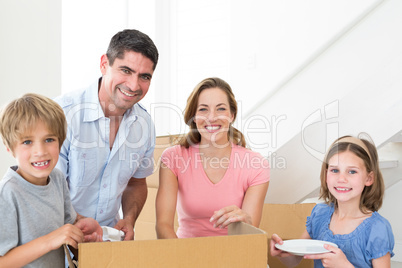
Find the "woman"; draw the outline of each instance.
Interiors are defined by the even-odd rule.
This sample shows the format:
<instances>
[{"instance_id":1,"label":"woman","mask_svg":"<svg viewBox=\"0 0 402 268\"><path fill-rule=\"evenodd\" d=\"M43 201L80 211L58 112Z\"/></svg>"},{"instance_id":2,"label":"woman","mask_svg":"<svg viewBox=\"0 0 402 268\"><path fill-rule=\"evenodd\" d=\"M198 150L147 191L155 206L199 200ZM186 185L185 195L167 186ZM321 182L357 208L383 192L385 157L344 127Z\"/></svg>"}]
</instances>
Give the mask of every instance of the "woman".
<instances>
[{"instance_id":1,"label":"woman","mask_svg":"<svg viewBox=\"0 0 402 268\"><path fill-rule=\"evenodd\" d=\"M228 225L233 222L242 221L258 227L260 222L263 205L269 182L269 162L259 154L245 148L246 144L243 134L232 126L237 114L237 103L230 87L226 82L218 78L207 78L200 82L195 88L188 99L184 114L184 120L190 128L189 133L180 140L178 145L166 149L162 155L159 182L159 188L156 200L156 230L158 238L177 238L226 235ZM177 204L179 227L176 234L174 230L174 218Z\"/></svg>"}]
</instances>

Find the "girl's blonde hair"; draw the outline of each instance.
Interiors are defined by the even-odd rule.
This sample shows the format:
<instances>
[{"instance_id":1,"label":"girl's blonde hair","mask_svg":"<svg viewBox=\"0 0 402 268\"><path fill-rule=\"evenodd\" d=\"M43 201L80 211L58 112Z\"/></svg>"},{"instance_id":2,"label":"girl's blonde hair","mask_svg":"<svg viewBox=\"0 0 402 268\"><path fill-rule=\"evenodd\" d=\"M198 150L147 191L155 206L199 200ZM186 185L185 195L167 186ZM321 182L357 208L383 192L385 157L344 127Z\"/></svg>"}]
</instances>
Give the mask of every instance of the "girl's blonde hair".
<instances>
[{"instance_id":1,"label":"girl's blonde hair","mask_svg":"<svg viewBox=\"0 0 402 268\"><path fill-rule=\"evenodd\" d=\"M40 121L46 125L49 131L56 135L59 141L59 149L60 149L66 137L67 124L63 110L56 102L42 95L32 93L28 93L12 101L1 111L0 118L0 134L6 147L12 150L16 143L22 136L31 131L36 124Z\"/></svg>"},{"instance_id":2,"label":"girl's blonde hair","mask_svg":"<svg viewBox=\"0 0 402 268\"><path fill-rule=\"evenodd\" d=\"M330 146L322 164L320 178L321 182L320 195L320 199L323 199L327 204L334 203L337 208L337 200L330 192L326 182L327 178L328 162L331 157L335 155L346 151L350 151L363 160L367 173L373 172L374 179L373 184L369 186L365 186L361 195L359 208L364 213L378 211L382 205L384 193L384 185L382 173L379 168L378 155L375 145L369 141L365 139L356 138L351 136L345 136L338 139Z\"/></svg>"},{"instance_id":3,"label":"girl's blonde hair","mask_svg":"<svg viewBox=\"0 0 402 268\"><path fill-rule=\"evenodd\" d=\"M235 97L229 84L223 80L215 77L216 78L207 78L201 81L194 89L188 98L186 107L184 111L184 121L190 128L189 132L185 135L179 139L178 144L188 149L191 145L198 144L201 140L201 136L196 126L194 119L195 115L197 111L198 100L200 95L203 90L211 88L218 88L224 91L228 98L229 107L231 112L233 116L233 122L236 118L237 112L237 103ZM240 131L235 128L230 123L228 134L228 140L233 143L241 146L246 147L246 142L244 136Z\"/></svg>"}]
</instances>

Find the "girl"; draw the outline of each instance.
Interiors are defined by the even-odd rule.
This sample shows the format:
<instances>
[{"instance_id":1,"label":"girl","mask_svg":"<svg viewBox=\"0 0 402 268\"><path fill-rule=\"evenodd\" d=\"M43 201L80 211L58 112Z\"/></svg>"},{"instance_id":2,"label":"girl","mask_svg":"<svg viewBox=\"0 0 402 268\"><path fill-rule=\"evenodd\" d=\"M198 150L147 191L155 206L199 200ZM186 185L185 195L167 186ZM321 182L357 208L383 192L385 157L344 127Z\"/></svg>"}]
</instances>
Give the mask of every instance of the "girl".
<instances>
[{"instance_id":1,"label":"girl","mask_svg":"<svg viewBox=\"0 0 402 268\"><path fill-rule=\"evenodd\" d=\"M267 160L260 155L245 148L246 144L242 133L232 126L237 114L237 104L230 87L226 82L218 78L207 78L198 84L188 99L184 114L185 123L190 126L190 132L176 145L165 150L161 159L160 180L156 203L156 229L158 238L175 238L226 235L227 230L226 226L233 222L242 221L257 226L260 222L264 200L268 188L269 174L269 168ZM176 234L174 230L174 218L177 204L179 227Z\"/></svg>"},{"instance_id":2,"label":"girl","mask_svg":"<svg viewBox=\"0 0 402 268\"><path fill-rule=\"evenodd\" d=\"M313 255L305 255L304 259L314 259L315 267L390 267L390 259L393 255L394 239L391 227L388 221L376 211L381 207L384 193L384 183L379 167L377 151L374 145L366 140L348 136L344 136L335 141L331 146L328 151L321 168L321 185L320 196L325 202L314 207L311 214L307 219L306 228L301 239L314 239L328 241L337 244L339 248L328 245L323 246L331 252ZM302 257L292 255L276 248L275 243L283 244L282 239L274 233L270 242L271 256L278 256L283 263L290 267L298 264Z\"/></svg>"}]
</instances>

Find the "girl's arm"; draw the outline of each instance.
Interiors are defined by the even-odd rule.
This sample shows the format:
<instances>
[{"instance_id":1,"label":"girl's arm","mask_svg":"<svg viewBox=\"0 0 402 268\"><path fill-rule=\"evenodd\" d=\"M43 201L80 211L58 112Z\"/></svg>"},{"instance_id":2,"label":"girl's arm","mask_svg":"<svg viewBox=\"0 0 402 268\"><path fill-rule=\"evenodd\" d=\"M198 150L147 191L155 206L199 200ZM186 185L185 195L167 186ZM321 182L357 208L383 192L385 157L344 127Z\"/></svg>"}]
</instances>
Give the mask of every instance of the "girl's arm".
<instances>
[{"instance_id":1,"label":"girl's arm","mask_svg":"<svg viewBox=\"0 0 402 268\"><path fill-rule=\"evenodd\" d=\"M21 267L39 258L49 252L56 249L60 248L63 244L67 244L75 248L78 248L78 243L83 242L84 236L80 229L70 224L67 224L48 234L41 237L35 239L27 243L12 249L5 254L4 256L0 256L0 267Z\"/></svg>"},{"instance_id":2,"label":"girl's arm","mask_svg":"<svg viewBox=\"0 0 402 268\"><path fill-rule=\"evenodd\" d=\"M237 206L228 206L221 209L213 214L210 221L213 222L215 227L223 228L227 226L231 223L241 221L252 225L258 228L260 223L265 198L268 188L269 182L249 187L246 192L242 205L242 208L238 208Z\"/></svg>"},{"instance_id":3,"label":"girl's arm","mask_svg":"<svg viewBox=\"0 0 402 268\"><path fill-rule=\"evenodd\" d=\"M177 238L174 228L174 220L176 209L177 198L178 188L178 182L177 178L171 170L163 164L161 164L159 174L159 185L158 192L156 198L156 231L158 239L173 238Z\"/></svg>"},{"instance_id":4,"label":"girl's arm","mask_svg":"<svg viewBox=\"0 0 402 268\"><path fill-rule=\"evenodd\" d=\"M390 253L387 253L387 254L379 258L375 259L372 260L373 268L389 268L391 267L391 263L390 259L391 259Z\"/></svg>"}]
</instances>

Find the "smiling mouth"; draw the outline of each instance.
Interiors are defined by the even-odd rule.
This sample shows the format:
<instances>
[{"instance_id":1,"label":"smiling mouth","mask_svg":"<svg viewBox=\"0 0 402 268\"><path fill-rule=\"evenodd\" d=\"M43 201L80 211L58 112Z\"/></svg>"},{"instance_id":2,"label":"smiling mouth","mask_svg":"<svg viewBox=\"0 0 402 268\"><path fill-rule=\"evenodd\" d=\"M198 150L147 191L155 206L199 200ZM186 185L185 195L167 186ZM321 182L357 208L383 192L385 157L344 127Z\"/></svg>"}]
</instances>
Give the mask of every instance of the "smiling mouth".
<instances>
[{"instance_id":1,"label":"smiling mouth","mask_svg":"<svg viewBox=\"0 0 402 268\"><path fill-rule=\"evenodd\" d=\"M119 87L118 86L119 91L126 96L131 97L135 97L133 96L139 95L139 93L135 93L131 94L124 90Z\"/></svg>"},{"instance_id":2,"label":"smiling mouth","mask_svg":"<svg viewBox=\"0 0 402 268\"><path fill-rule=\"evenodd\" d=\"M352 188L348 188L334 187L337 191L344 192L350 191Z\"/></svg>"},{"instance_id":3,"label":"smiling mouth","mask_svg":"<svg viewBox=\"0 0 402 268\"><path fill-rule=\"evenodd\" d=\"M35 167L41 167L45 166L49 164L49 163L48 159L47 161L38 162L34 162L31 164Z\"/></svg>"},{"instance_id":4,"label":"smiling mouth","mask_svg":"<svg viewBox=\"0 0 402 268\"><path fill-rule=\"evenodd\" d=\"M222 127L218 126L206 126L205 129L210 132L213 132L220 129Z\"/></svg>"}]
</instances>

